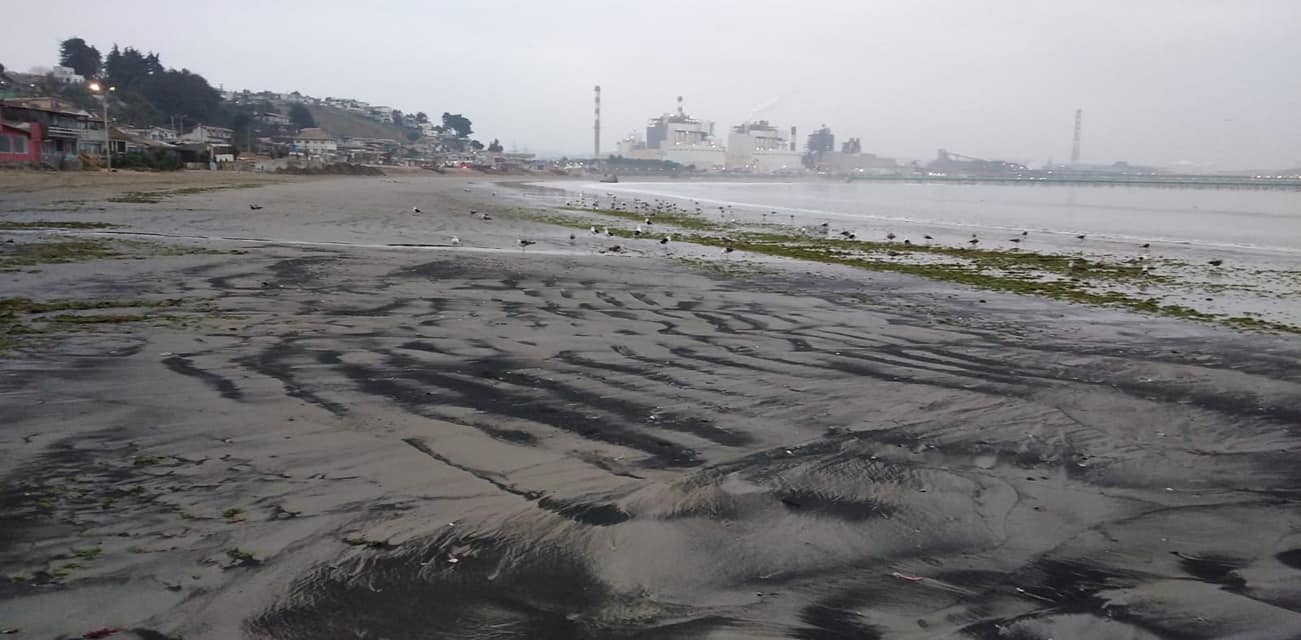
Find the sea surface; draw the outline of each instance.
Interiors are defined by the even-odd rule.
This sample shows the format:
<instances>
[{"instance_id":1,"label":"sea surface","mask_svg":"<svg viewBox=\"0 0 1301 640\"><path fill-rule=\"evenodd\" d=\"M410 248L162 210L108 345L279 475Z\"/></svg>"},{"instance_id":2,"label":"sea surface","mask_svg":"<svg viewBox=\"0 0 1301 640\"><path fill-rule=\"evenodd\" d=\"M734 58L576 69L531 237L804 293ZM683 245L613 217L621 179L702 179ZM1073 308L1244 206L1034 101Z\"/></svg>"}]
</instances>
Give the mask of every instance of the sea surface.
<instances>
[{"instance_id":1,"label":"sea surface","mask_svg":"<svg viewBox=\"0 0 1301 640\"><path fill-rule=\"evenodd\" d=\"M794 214L798 223L822 222L913 235L938 232L965 239L973 232L989 236L997 244L1000 232L1010 237L1023 231L1074 238L1081 233L1102 240L1136 243L1164 243L1281 254L1301 261L1301 192L1256 190L1075 186L1036 186L844 182L627 182L616 184L584 183L577 190L594 194L615 193L633 197L697 201L710 213L718 213L717 206L729 206L749 218L767 211L775 223Z\"/></svg>"},{"instance_id":2,"label":"sea surface","mask_svg":"<svg viewBox=\"0 0 1301 640\"><path fill-rule=\"evenodd\" d=\"M634 199L671 201L716 221L801 227L812 231L852 232L861 240L885 241L893 233L897 241L964 246L975 236L983 249L1008 249L1073 255L1111 261L1153 260L1161 275L1176 277L1180 285L1160 291L1163 301L1214 313L1253 316L1301 325L1301 191L1114 186L940 184L821 181L763 182L636 181L613 184L590 182L547 183L565 190L549 197L560 205L582 194L589 205L595 197L602 206Z\"/></svg>"}]
</instances>

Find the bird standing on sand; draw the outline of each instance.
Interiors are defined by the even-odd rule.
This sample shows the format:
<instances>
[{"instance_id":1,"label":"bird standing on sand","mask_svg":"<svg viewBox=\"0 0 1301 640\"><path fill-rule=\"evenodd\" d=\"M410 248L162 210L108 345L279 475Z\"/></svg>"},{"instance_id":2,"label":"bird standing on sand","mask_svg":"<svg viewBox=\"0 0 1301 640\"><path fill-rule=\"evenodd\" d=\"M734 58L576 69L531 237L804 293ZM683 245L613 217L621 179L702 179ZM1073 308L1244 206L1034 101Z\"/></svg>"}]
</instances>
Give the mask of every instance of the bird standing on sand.
<instances>
[{"instance_id":1,"label":"bird standing on sand","mask_svg":"<svg viewBox=\"0 0 1301 640\"><path fill-rule=\"evenodd\" d=\"M979 239L975 237L974 237L967 241L967 242L974 247L975 246L979 243Z\"/></svg>"},{"instance_id":2,"label":"bird standing on sand","mask_svg":"<svg viewBox=\"0 0 1301 640\"><path fill-rule=\"evenodd\" d=\"M1140 248L1144 249L1148 249L1152 246L1151 245L1150 243L1145 243L1141 245L1140 244Z\"/></svg>"},{"instance_id":3,"label":"bird standing on sand","mask_svg":"<svg viewBox=\"0 0 1301 640\"><path fill-rule=\"evenodd\" d=\"M1207 264L1217 267L1223 265L1223 260L1218 258L1209 260Z\"/></svg>"},{"instance_id":4,"label":"bird standing on sand","mask_svg":"<svg viewBox=\"0 0 1301 640\"><path fill-rule=\"evenodd\" d=\"M569 239L571 243L574 241L575 241L576 237L574 233L570 233L569 235Z\"/></svg>"},{"instance_id":5,"label":"bird standing on sand","mask_svg":"<svg viewBox=\"0 0 1301 640\"><path fill-rule=\"evenodd\" d=\"M595 235L599 233L597 227L594 225L590 227L590 232Z\"/></svg>"},{"instance_id":6,"label":"bird standing on sand","mask_svg":"<svg viewBox=\"0 0 1301 640\"><path fill-rule=\"evenodd\" d=\"M925 240L932 240L934 239L931 235L927 234L923 236Z\"/></svg>"},{"instance_id":7,"label":"bird standing on sand","mask_svg":"<svg viewBox=\"0 0 1301 640\"><path fill-rule=\"evenodd\" d=\"M1076 238L1080 240L1084 240L1086 238L1086 234L1079 234L1075 236L1077 237Z\"/></svg>"},{"instance_id":8,"label":"bird standing on sand","mask_svg":"<svg viewBox=\"0 0 1301 640\"><path fill-rule=\"evenodd\" d=\"M641 225L637 225L634 231L634 235L635 237L639 237L642 235L643 231Z\"/></svg>"},{"instance_id":9,"label":"bird standing on sand","mask_svg":"<svg viewBox=\"0 0 1301 640\"><path fill-rule=\"evenodd\" d=\"M887 240L892 241L897 237L893 232L889 232L886 236Z\"/></svg>"},{"instance_id":10,"label":"bird standing on sand","mask_svg":"<svg viewBox=\"0 0 1301 640\"><path fill-rule=\"evenodd\" d=\"M454 246L461 246L461 241L458 236L453 236L450 241L450 243Z\"/></svg>"},{"instance_id":11,"label":"bird standing on sand","mask_svg":"<svg viewBox=\"0 0 1301 640\"><path fill-rule=\"evenodd\" d=\"M252 210L260 210L263 208L261 205L253 204L249 204L249 209Z\"/></svg>"},{"instance_id":12,"label":"bird standing on sand","mask_svg":"<svg viewBox=\"0 0 1301 640\"><path fill-rule=\"evenodd\" d=\"M671 234L664 237L659 241L661 245L667 245L671 240Z\"/></svg>"},{"instance_id":13,"label":"bird standing on sand","mask_svg":"<svg viewBox=\"0 0 1301 640\"><path fill-rule=\"evenodd\" d=\"M1028 236L1028 231L1024 230L1021 232L1021 236L1024 237Z\"/></svg>"},{"instance_id":14,"label":"bird standing on sand","mask_svg":"<svg viewBox=\"0 0 1301 640\"><path fill-rule=\"evenodd\" d=\"M604 233L607 237L611 237L614 235L612 231L607 227L603 227L605 228L603 229Z\"/></svg>"},{"instance_id":15,"label":"bird standing on sand","mask_svg":"<svg viewBox=\"0 0 1301 640\"><path fill-rule=\"evenodd\" d=\"M1016 237L1018 238L1012 238L1008 240L1014 244L1018 244L1022 242L1022 238Z\"/></svg>"},{"instance_id":16,"label":"bird standing on sand","mask_svg":"<svg viewBox=\"0 0 1301 640\"><path fill-rule=\"evenodd\" d=\"M522 250L522 251L526 250L529 246L536 244L536 242L531 240L525 239L519 239L518 243Z\"/></svg>"},{"instance_id":17,"label":"bird standing on sand","mask_svg":"<svg viewBox=\"0 0 1301 640\"><path fill-rule=\"evenodd\" d=\"M415 206L412 207L412 212L417 214L422 213L421 209Z\"/></svg>"}]
</instances>

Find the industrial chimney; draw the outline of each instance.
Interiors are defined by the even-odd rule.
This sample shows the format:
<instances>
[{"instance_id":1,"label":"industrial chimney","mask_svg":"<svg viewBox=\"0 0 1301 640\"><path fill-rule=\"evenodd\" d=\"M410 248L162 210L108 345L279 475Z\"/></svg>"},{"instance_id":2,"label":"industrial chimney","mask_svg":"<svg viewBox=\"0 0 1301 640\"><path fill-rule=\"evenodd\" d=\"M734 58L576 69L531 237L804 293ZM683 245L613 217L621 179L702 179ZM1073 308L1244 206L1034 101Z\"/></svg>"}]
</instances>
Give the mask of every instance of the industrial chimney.
<instances>
[{"instance_id":1,"label":"industrial chimney","mask_svg":"<svg viewBox=\"0 0 1301 640\"><path fill-rule=\"evenodd\" d=\"M1076 166L1080 161L1080 155L1082 124L1082 109L1077 109L1075 113L1074 135L1071 159L1071 164Z\"/></svg>"},{"instance_id":2,"label":"industrial chimney","mask_svg":"<svg viewBox=\"0 0 1301 640\"><path fill-rule=\"evenodd\" d=\"M601 100L601 87L597 84L594 88L594 151L593 158L599 160L600 156L600 130Z\"/></svg>"},{"instance_id":3,"label":"industrial chimney","mask_svg":"<svg viewBox=\"0 0 1301 640\"><path fill-rule=\"evenodd\" d=\"M790 129L790 151L794 152L798 152L797 141L797 129L794 125Z\"/></svg>"}]
</instances>

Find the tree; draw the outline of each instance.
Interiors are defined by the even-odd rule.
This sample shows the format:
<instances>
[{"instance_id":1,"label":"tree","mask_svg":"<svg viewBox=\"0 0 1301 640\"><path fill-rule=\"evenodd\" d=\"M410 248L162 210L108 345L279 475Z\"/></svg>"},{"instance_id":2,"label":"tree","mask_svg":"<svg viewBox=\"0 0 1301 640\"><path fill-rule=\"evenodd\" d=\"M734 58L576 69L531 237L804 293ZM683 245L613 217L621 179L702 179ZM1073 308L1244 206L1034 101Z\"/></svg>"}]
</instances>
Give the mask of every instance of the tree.
<instances>
[{"instance_id":1,"label":"tree","mask_svg":"<svg viewBox=\"0 0 1301 640\"><path fill-rule=\"evenodd\" d=\"M427 123L429 122L427 114L422 111L416 112L415 119L416 123L421 124Z\"/></svg>"},{"instance_id":2,"label":"tree","mask_svg":"<svg viewBox=\"0 0 1301 640\"><path fill-rule=\"evenodd\" d=\"M88 45L83 38L74 37L63 41L60 46L60 64L67 67L71 67L75 72L88 78L98 76L102 61L100 52L94 47Z\"/></svg>"},{"instance_id":3,"label":"tree","mask_svg":"<svg viewBox=\"0 0 1301 640\"><path fill-rule=\"evenodd\" d=\"M500 143L498 139L494 138L487 148L488 152L499 153L504 151L503 147Z\"/></svg>"},{"instance_id":4,"label":"tree","mask_svg":"<svg viewBox=\"0 0 1301 640\"><path fill-rule=\"evenodd\" d=\"M470 141L470 145L475 151L480 151L484 149L484 144L477 140Z\"/></svg>"},{"instance_id":5,"label":"tree","mask_svg":"<svg viewBox=\"0 0 1301 640\"><path fill-rule=\"evenodd\" d=\"M453 130L458 138L467 138L473 133L471 125L471 121L460 114L452 114L445 112L442 115L442 125L444 130Z\"/></svg>"},{"instance_id":6,"label":"tree","mask_svg":"<svg viewBox=\"0 0 1301 640\"><path fill-rule=\"evenodd\" d=\"M317 127L316 123L311 113L305 106L300 103L294 103L290 109L288 115L294 126L299 129Z\"/></svg>"},{"instance_id":7,"label":"tree","mask_svg":"<svg viewBox=\"0 0 1301 640\"><path fill-rule=\"evenodd\" d=\"M394 109L391 114L392 120L394 124L400 127L404 125L404 115L400 110Z\"/></svg>"}]
</instances>

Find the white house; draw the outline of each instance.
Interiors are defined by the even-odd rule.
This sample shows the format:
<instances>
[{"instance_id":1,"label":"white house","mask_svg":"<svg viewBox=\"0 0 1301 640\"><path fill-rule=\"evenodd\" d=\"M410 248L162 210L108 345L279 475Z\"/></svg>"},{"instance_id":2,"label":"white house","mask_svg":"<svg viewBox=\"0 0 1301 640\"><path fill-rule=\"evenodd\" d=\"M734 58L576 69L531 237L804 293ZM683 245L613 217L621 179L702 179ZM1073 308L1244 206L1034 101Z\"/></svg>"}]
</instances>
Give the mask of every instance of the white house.
<instances>
[{"instance_id":1,"label":"white house","mask_svg":"<svg viewBox=\"0 0 1301 640\"><path fill-rule=\"evenodd\" d=\"M64 84L80 84L85 82L84 76L76 73L73 68L61 66L56 66L51 70L50 75L57 81Z\"/></svg>"},{"instance_id":2,"label":"white house","mask_svg":"<svg viewBox=\"0 0 1301 640\"><path fill-rule=\"evenodd\" d=\"M186 133L178 136L178 140L186 142L199 142L217 144L228 144L232 142L235 132L231 129L201 124Z\"/></svg>"},{"instance_id":3,"label":"white house","mask_svg":"<svg viewBox=\"0 0 1301 640\"><path fill-rule=\"evenodd\" d=\"M304 128L293 139L292 152L307 158L333 159L338 152L338 143L335 138L319 128Z\"/></svg>"}]
</instances>

